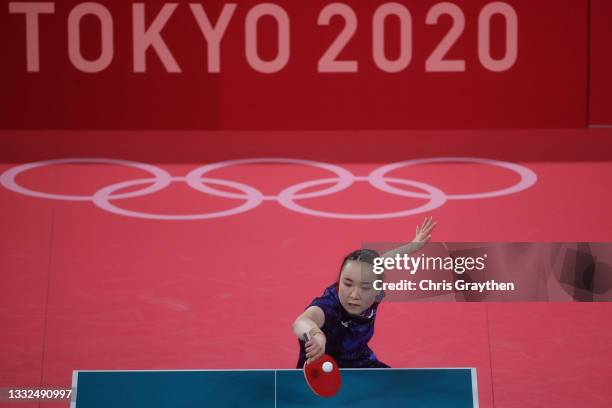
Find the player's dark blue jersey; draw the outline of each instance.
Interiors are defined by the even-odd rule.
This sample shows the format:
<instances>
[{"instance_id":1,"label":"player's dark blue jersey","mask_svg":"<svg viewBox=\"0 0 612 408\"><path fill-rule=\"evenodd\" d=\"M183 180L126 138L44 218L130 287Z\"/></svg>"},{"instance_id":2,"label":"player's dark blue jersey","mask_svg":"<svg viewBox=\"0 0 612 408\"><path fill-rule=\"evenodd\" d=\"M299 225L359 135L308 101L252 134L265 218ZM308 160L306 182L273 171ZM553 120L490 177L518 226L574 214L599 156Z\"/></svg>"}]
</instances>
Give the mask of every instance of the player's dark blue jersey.
<instances>
[{"instance_id":1,"label":"player's dark blue jersey","mask_svg":"<svg viewBox=\"0 0 612 408\"><path fill-rule=\"evenodd\" d=\"M323 310L325 317L325 321L322 330L327 338L325 353L333 357L341 368L358 368L389 367L379 361L373 351L369 348L368 343L374 334L374 325L379 302L375 302L372 306L357 316L351 315L341 306L336 284L325 289L323 295L314 299L308 307L317 306ZM302 368L306 360L304 342L299 339L300 351L297 368Z\"/></svg>"}]
</instances>

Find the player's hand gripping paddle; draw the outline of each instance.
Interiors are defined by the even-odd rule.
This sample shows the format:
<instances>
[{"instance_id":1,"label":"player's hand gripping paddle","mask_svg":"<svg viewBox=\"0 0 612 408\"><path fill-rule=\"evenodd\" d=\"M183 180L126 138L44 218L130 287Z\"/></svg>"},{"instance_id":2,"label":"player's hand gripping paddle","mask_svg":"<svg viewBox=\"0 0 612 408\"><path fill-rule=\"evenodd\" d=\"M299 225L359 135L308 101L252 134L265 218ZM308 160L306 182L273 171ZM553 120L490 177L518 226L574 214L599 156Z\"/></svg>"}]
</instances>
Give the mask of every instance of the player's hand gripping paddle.
<instances>
[{"instance_id":1,"label":"player's hand gripping paddle","mask_svg":"<svg viewBox=\"0 0 612 408\"><path fill-rule=\"evenodd\" d=\"M335 395L338 391L341 384L341 380L339 368L336 362L331 356L324 354L323 356L311 362L304 365L304 373L307 384L316 395L323 397L330 397ZM307 342L311 337L307 332L304 336Z\"/></svg>"}]
</instances>

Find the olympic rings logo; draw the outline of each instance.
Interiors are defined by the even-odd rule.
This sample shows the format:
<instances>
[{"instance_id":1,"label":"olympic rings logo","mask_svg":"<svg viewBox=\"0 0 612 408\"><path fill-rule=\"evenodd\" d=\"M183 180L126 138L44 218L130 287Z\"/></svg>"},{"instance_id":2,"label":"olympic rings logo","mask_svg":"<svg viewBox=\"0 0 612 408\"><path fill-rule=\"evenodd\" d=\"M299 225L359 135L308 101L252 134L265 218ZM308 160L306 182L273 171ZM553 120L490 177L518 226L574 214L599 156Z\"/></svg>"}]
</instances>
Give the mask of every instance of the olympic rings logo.
<instances>
[{"instance_id":1,"label":"olympic rings logo","mask_svg":"<svg viewBox=\"0 0 612 408\"><path fill-rule=\"evenodd\" d=\"M265 201L273 201L290 210L303 214L325 218L371 220L404 217L428 212L440 207L449 200L470 200L497 197L513 194L529 188L537 182L537 175L531 170L518 164L490 159L467 157L438 157L403 161L385 165L374 170L368 176L357 176L346 169L334 164L291 158L258 158L231 160L204 165L193 170L184 176L173 176L163 169L149 164L126 160L103 158L70 158L40 161L16 166L4 172L0 177L0 183L6 188L14 192L34 197L56 200L81 201L90 201L101 209L121 216L159 220L198 220L232 216L252 210ZM17 184L16 177L27 170L56 164L95 163L129 166L150 173L152 177L119 182L105 187L90 195L63 195L35 191ZM520 181L513 186L497 190L468 194L447 194L435 186L414 180L386 176L391 171L414 165L440 162L459 162L484 164L511 170L520 176ZM116 205L113 201L152 194L165 188L174 182L183 182L198 191L206 194L243 201L240 205L226 210L199 214L175 215L145 213L124 209ZM315 210L298 203L297 201L334 194L349 188L354 182L367 182L372 186L389 194L427 200L423 205L401 211L370 214L356 214ZM205 176L211 171L231 166L256 163L277 163L312 166L331 172L333 177L302 182L286 188L276 195L266 195L257 189L240 182ZM133 186L145 186L139 190L122 193L116 191ZM406 190L393 186L389 183L412 187L420 192ZM330 184L331 186L311 192L301 192L308 189ZM213 187L228 187L239 192L230 192Z\"/></svg>"}]
</instances>

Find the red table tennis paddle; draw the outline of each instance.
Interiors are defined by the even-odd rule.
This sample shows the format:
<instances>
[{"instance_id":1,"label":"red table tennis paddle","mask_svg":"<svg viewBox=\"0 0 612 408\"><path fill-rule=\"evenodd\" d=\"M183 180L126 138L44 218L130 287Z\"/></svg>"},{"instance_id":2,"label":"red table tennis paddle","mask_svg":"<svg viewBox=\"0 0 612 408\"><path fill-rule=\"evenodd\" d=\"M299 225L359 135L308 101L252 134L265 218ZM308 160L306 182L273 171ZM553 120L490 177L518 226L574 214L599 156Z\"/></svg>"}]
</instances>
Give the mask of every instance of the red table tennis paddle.
<instances>
[{"instance_id":1,"label":"red table tennis paddle","mask_svg":"<svg viewBox=\"0 0 612 408\"><path fill-rule=\"evenodd\" d=\"M304 373L306 381L312 391L317 395L321 397L332 397L337 393L341 385L341 380L339 368L336 362L331 356L326 354L313 361L304 365ZM331 371L325 372L323 365L325 364L327 368L331 363ZM307 342L310 338L308 333L304 334Z\"/></svg>"}]
</instances>

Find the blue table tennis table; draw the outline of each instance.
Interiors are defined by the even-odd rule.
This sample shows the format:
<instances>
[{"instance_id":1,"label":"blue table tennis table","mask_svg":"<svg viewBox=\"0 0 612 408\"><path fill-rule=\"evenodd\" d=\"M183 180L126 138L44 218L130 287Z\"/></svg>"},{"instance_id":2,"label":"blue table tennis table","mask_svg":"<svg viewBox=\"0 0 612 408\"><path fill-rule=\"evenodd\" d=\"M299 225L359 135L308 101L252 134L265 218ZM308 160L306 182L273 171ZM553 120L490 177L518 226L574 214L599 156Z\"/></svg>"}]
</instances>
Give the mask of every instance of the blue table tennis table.
<instances>
[{"instance_id":1,"label":"blue table tennis table","mask_svg":"<svg viewBox=\"0 0 612 408\"><path fill-rule=\"evenodd\" d=\"M384 406L389 407L432 408L478 408L476 368L398 368L394 369L341 369L342 386L337 395L331 398L321 398L314 395L305 382L302 370L292 369L280 370L209 370L151 371L73 371L73 387L75 391L70 408L186 408L229 407L276 408L313 406L330 407L350 406L351 408Z\"/></svg>"}]
</instances>

